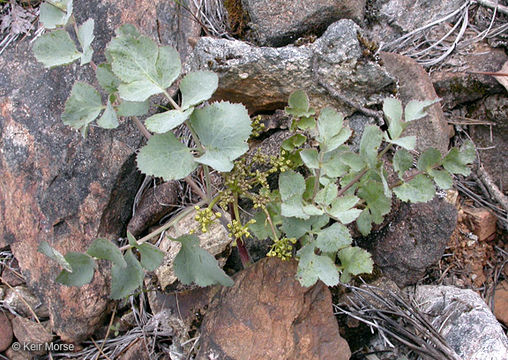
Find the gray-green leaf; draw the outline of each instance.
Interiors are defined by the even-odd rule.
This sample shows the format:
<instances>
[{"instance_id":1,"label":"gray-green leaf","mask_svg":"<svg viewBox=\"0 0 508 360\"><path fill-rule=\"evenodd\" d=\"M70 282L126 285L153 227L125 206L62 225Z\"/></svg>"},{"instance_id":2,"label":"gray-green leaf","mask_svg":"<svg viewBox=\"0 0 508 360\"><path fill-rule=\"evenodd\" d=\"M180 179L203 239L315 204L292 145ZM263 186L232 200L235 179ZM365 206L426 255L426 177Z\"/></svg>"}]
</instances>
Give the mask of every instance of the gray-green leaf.
<instances>
[{"instance_id":1,"label":"gray-green leaf","mask_svg":"<svg viewBox=\"0 0 508 360\"><path fill-rule=\"evenodd\" d=\"M310 108L309 100L307 94L302 90L298 90L289 95L288 105L285 109L286 113L298 117L309 117L315 114L315 110L312 108Z\"/></svg>"},{"instance_id":2,"label":"gray-green leaf","mask_svg":"<svg viewBox=\"0 0 508 360\"><path fill-rule=\"evenodd\" d=\"M94 20L90 18L78 28L77 37L82 49L81 61L81 65L85 65L91 61L93 53L93 48L92 50L91 44L94 39L93 30L94 32Z\"/></svg>"},{"instance_id":3,"label":"gray-green leaf","mask_svg":"<svg viewBox=\"0 0 508 360\"><path fill-rule=\"evenodd\" d=\"M339 275L337 267L331 258L325 255L315 255L315 247L313 243L309 243L298 251L299 260L297 274L297 278L302 286L309 287L315 284L319 280L323 281L328 286L336 286L339 282Z\"/></svg>"},{"instance_id":4,"label":"gray-green leaf","mask_svg":"<svg viewBox=\"0 0 508 360\"><path fill-rule=\"evenodd\" d=\"M69 286L74 286L78 287L82 286L91 282L93 278L95 267L95 261L89 256L85 254L76 252L68 252L64 257L67 262L69 263L72 268L72 272L64 270L57 276L56 281L62 284Z\"/></svg>"},{"instance_id":5,"label":"gray-green leaf","mask_svg":"<svg viewBox=\"0 0 508 360\"><path fill-rule=\"evenodd\" d=\"M215 284L221 284L225 286L231 286L235 283L231 278L227 276L219 266L217 261L211 254L199 247L199 239L194 235L184 235L175 240L181 242L182 247L174 260L174 266L175 274L182 283L188 285L194 282L198 285L203 287Z\"/></svg>"},{"instance_id":6,"label":"gray-green leaf","mask_svg":"<svg viewBox=\"0 0 508 360\"><path fill-rule=\"evenodd\" d=\"M108 240L103 238L98 238L92 243L87 251L87 254L93 257L100 259L108 260L120 267L124 269L127 265L121 252L118 247Z\"/></svg>"},{"instance_id":7,"label":"gray-green leaf","mask_svg":"<svg viewBox=\"0 0 508 360\"><path fill-rule=\"evenodd\" d=\"M103 107L100 95L97 90L88 84L81 82L75 82L70 95L65 104L65 109L62 118L64 124L72 127L78 130L82 130L84 128L98 116Z\"/></svg>"},{"instance_id":8,"label":"gray-green leaf","mask_svg":"<svg viewBox=\"0 0 508 360\"><path fill-rule=\"evenodd\" d=\"M118 116L123 116L127 117L132 116L140 116L145 115L148 111L150 106L149 101L139 102L122 101L117 108L117 112Z\"/></svg>"},{"instance_id":9,"label":"gray-green leaf","mask_svg":"<svg viewBox=\"0 0 508 360\"><path fill-rule=\"evenodd\" d=\"M419 119L425 116L426 114L425 110L430 106L440 101L440 99L436 99L434 100L425 100L423 101L413 100L408 103L405 108L405 121L408 122Z\"/></svg>"},{"instance_id":10,"label":"gray-green leaf","mask_svg":"<svg viewBox=\"0 0 508 360\"><path fill-rule=\"evenodd\" d=\"M378 150L383 138L383 133L378 127L373 125L370 125L365 128L360 143L360 154L364 160L368 163L369 167L374 168L376 167L377 161Z\"/></svg>"},{"instance_id":11,"label":"gray-green leaf","mask_svg":"<svg viewBox=\"0 0 508 360\"><path fill-rule=\"evenodd\" d=\"M474 144L470 141L466 141L462 146L460 150L456 148L452 148L447 155L443 158L443 167L451 173L457 174L461 174L467 176L470 174L471 170L467 165L473 163L476 157L476 153L474 148Z\"/></svg>"},{"instance_id":12,"label":"gray-green leaf","mask_svg":"<svg viewBox=\"0 0 508 360\"><path fill-rule=\"evenodd\" d=\"M417 168L422 171L427 172L432 169L432 168L440 165L441 163L441 156L440 152L436 149L432 148L430 148L426 150L421 154L417 164Z\"/></svg>"},{"instance_id":13,"label":"gray-green leaf","mask_svg":"<svg viewBox=\"0 0 508 360\"><path fill-rule=\"evenodd\" d=\"M167 181L180 179L185 177L191 173L197 166L189 149L183 144L170 132L163 134L157 134L151 137L148 142L139 152L137 156L137 161L138 167L144 174L162 178Z\"/></svg>"},{"instance_id":14,"label":"gray-green leaf","mask_svg":"<svg viewBox=\"0 0 508 360\"><path fill-rule=\"evenodd\" d=\"M119 124L116 112L111 104L112 103L108 100L105 111L104 112L102 116L98 119L97 124L99 126L106 129L111 129L115 128L119 126Z\"/></svg>"},{"instance_id":15,"label":"gray-green leaf","mask_svg":"<svg viewBox=\"0 0 508 360\"><path fill-rule=\"evenodd\" d=\"M118 91L118 87L122 81L111 71L111 64L103 63L98 66L96 70L96 77L99 84L108 94L114 93Z\"/></svg>"},{"instance_id":16,"label":"gray-green leaf","mask_svg":"<svg viewBox=\"0 0 508 360\"><path fill-rule=\"evenodd\" d=\"M164 133L175 128L185 122L190 116L194 110L194 108L191 108L184 111L176 110L170 110L162 113L156 114L150 117L145 120L145 125L147 128L149 130L156 133Z\"/></svg>"},{"instance_id":17,"label":"gray-green leaf","mask_svg":"<svg viewBox=\"0 0 508 360\"><path fill-rule=\"evenodd\" d=\"M153 271L159 267L162 263L164 258L164 252L155 246L151 244L147 243L142 243L136 247L141 255L141 264L143 268L149 271Z\"/></svg>"},{"instance_id":18,"label":"gray-green leaf","mask_svg":"<svg viewBox=\"0 0 508 360\"><path fill-rule=\"evenodd\" d=\"M175 49L169 46L158 48L156 44L149 38L141 35L131 26L122 26L118 32L119 35L113 39L108 46L107 52L112 58L112 70L124 83L119 86L120 97L129 101L144 101L152 95L164 92L166 88L170 86L179 75L181 70L181 65L179 56Z\"/></svg>"},{"instance_id":19,"label":"gray-green leaf","mask_svg":"<svg viewBox=\"0 0 508 360\"><path fill-rule=\"evenodd\" d=\"M182 102L181 107L183 111L191 107L209 99L218 87L218 77L214 72L208 71L196 71L188 74L183 78L180 84L180 89L182 96Z\"/></svg>"},{"instance_id":20,"label":"gray-green leaf","mask_svg":"<svg viewBox=\"0 0 508 360\"><path fill-rule=\"evenodd\" d=\"M316 246L324 252L332 253L336 252L340 249L350 245L352 242L352 238L350 233L348 229L343 224L335 223L330 226L322 230L319 233L316 239Z\"/></svg>"},{"instance_id":21,"label":"gray-green leaf","mask_svg":"<svg viewBox=\"0 0 508 360\"><path fill-rule=\"evenodd\" d=\"M355 220L360 214L363 210L352 208L359 202L359 198L353 195L346 195L335 199L331 204L331 208L327 210L327 213L340 221L344 224L348 224Z\"/></svg>"},{"instance_id":22,"label":"gray-green leaf","mask_svg":"<svg viewBox=\"0 0 508 360\"><path fill-rule=\"evenodd\" d=\"M111 298L115 300L122 299L134 293L134 291L143 285L144 273L140 264L130 249L125 252L124 259L128 267L124 268L114 263L111 270Z\"/></svg>"},{"instance_id":23,"label":"gray-green leaf","mask_svg":"<svg viewBox=\"0 0 508 360\"><path fill-rule=\"evenodd\" d=\"M300 152L300 156L305 165L310 169L318 169L320 166L318 158L318 153L317 149L305 149Z\"/></svg>"},{"instance_id":24,"label":"gray-green leaf","mask_svg":"<svg viewBox=\"0 0 508 360\"><path fill-rule=\"evenodd\" d=\"M33 49L34 54L37 60L42 63L47 68L68 64L80 58L82 54L77 49L74 43L67 32L64 30L56 30L51 32L43 34L34 42Z\"/></svg>"},{"instance_id":25,"label":"gray-green leaf","mask_svg":"<svg viewBox=\"0 0 508 360\"><path fill-rule=\"evenodd\" d=\"M405 149L398 149L393 158L393 164L394 170L398 172L399 178L402 179L405 172L411 168L413 163L413 156Z\"/></svg>"},{"instance_id":26,"label":"gray-green leaf","mask_svg":"<svg viewBox=\"0 0 508 360\"><path fill-rule=\"evenodd\" d=\"M338 256L340 261L343 268L342 276L347 276L347 274L358 275L364 273L371 273L373 269L373 262L369 253L363 249L356 247L348 247L339 251Z\"/></svg>"},{"instance_id":27,"label":"gray-green leaf","mask_svg":"<svg viewBox=\"0 0 508 360\"><path fill-rule=\"evenodd\" d=\"M40 13L39 17L40 21L46 29L53 29L57 27L66 25L69 19L72 14L73 5L71 0L58 0L48 1L48 0L41 4L40 9Z\"/></svg>"},{"instance_id":28,"label":"gray-green leaf","mask_svg":"<svg viewBox=\"0 0 508 360\"><path fill-rule=\"evenodd\" d=\"M453 184L453 180L449 173L445 170L437 170L433 169L428 172L431 177L432 175L432 177L434 181L439 187L440 188L445 190L451 188Z\"/></svg>"},{"instance_id":29,"label":"gray-green leaf","mask_svg":"<svg viewBox=\"0 0 508 360\"><path fill-rule=\"evenodd\" d=\"M434 197L435 193L435 188L433 183L426 175L420 174L411 180L397 187L393 188L393 192L397 195L397 197L403 201L418 202L426 202L430 200Z\"/></svg>"},{"instance_id":30,"label":"gray-green leaf","mask_svg":"<svg viewBox=\"0 0 508 360\"><path fill-rule=\"evenodd\" d=\"M50 258L55 261L66 270L69 272L72 272L72 268L71 266L62 254L58 251L50 246L48 242L42 240L38 247L38 252L42 253Z\"/></svg>"},{"instance_id":31,"label":"gray-green leaf","mask_svg":"<svg viewBox=\"0 0 508 360\"><path fill-rule=\"evenodd\" d=\"M210 166L218 171L229 172L233 167L233 160L244 154L248 149L247 141L252 131L250 118L246 109L242 104L232 104L228 102L217 102L203 108L194 110L191 116L190 121L192 127L199 138L205 150L204 154L196 159L197 162Z\"/></svg>"},{"instance_id":32,"label":"gray-green leaf","mask_svg":"<svg viewBox=\"0 0 508 360\"><path fill-rule=\"evenodd\" d=\"M404 129L405 125L402 121L402 106L399 100L392 98L385 98L383 104L383 111L388 121L389 126L388 131L392 140L398 139Z\"/></svg>"}]
</instances>

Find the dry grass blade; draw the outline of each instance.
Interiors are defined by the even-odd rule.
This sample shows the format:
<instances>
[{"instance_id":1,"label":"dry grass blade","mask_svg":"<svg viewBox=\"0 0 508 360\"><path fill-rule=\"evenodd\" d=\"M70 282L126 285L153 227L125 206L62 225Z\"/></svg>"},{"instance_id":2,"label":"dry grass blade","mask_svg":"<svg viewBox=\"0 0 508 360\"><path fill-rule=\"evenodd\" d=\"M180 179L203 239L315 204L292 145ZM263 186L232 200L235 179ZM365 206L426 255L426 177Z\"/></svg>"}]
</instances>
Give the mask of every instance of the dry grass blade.
<instances>
[{"instance_id":1,"label":"dry grass blade","mask_svg":"<svg viewBox=\"0 0 508 360\"><path fill-rule=\"evenodd\" d=\"M390 291L367 285L361 287L347 286L351 293L346 304L334 305L337 314L344 314L352 317L368 325L373 329L376 329L387 344L395 342L425 358L436 359L461 360L456 353L446 342L439 332L413 302L407 301L400 296Z\"/></svg>"}]
</instances>

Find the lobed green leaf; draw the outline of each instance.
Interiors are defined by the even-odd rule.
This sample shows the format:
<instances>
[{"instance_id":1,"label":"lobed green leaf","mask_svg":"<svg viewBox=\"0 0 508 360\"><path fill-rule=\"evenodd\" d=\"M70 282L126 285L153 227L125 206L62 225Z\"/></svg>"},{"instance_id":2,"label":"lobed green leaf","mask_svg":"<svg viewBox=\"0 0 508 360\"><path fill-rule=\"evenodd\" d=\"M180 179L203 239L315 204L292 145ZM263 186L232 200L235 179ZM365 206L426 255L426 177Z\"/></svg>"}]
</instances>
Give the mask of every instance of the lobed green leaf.
<instances>
[{"instance_id":1,"label":"lobed green leaf","mask_svg":"<svg viewBox=\"0 0 508 360\"><path fill-rule=\"evenodd\" d=\"M310 169L319 169L320 165L318 157L318 153L317 149L304 149L300 152L300 156L305 165Z\"/></svg>"},{"instance_id":2,"label":"lobed green leaf","mask_svg":"<svg viewBox=\"0 0 508 360\"><path fill-rule=\"evenodd\" d=\"M159 267L162 263L164 259L165 254L160 249L153 245L148 243L142 243L136 247L139 252L141 256L141 264L143 268L149 271L153 271Z\"/></svg>"},{"instance_id":3,"label":"lobed green leaf","mask_svg":"<svg viewBox=\"0 0 508 360\"><path fill-rule=\"evenodd\" d=\"M244 154L248 149L247 141L252 131L250 118L246 109L242 104L232 104L228 102L217 102L203 108L195 110L192 114L190 119L190 123L200 140L206 152L195 160L198 162L210 166L218 171L229 172L233 167L233 160Z\"/></svg>"},{"instance_id":4,"label":"lobed green leaf","mask_svg":"<svg viewBox=\"0 0 508 360\"><path fill-rule=\"evenodd\" d=\"M62 118L64 124L72 127L78 130L82 130L98 116L103 108L102 101L100 95L95 88L88 84L79 81L74 83L71 93L65 104L65 109Z\"/></svg>"},{"instance_id":5,"label":"lobed green leaf","mask_svg":"<svg viewBox=\"0 0 508 360\"><path fill-rule=\"evenodd\" d=\"M71 63L81 57L82 53L78 51L74 43L67 32L64 30L57 30L43 34L34 42L33 49L34 54L37 60L42 63L45 67L50 68Z\"/></svg>"},{"instance_id":6,"label":"lobed green leaf","mask_svg":"<svg viewBox=\"0 0 508 360\"><path fill-rule=\"evenodd\" d=\"M218 77L214 72L208 71L196 71L188 74L183 78L180 84L180 89L182 96L182 102L181 106L182 110L185 110L200 103L209 99L217 89L218 85Z\"/></svg>"},{"instance_id":7,"label":"lobed green leaf","mask_svg":"<svg viewBox=\"0 0 508 360\"><path fill-rule=\"evenodd\" d=\"M90 18L78 28L77 37L82 49L81 61L81 65L84 65L88 63L92 60L93 52L93 48L92 50L91 44L94 39L93 30L94 32L94 20Z\"/></svg>"},{"instance_id":8,"label":"lobed green leaf","mask_svg":"<svg viewBox=\"0 0 508 360\"><path fill-rule=\"evenodd\" d=\"M110 101L108 100L105 111L104 112L102 116L98 119L97 124L99 126L106 129L111 129L115 128L119 126L118 118L116 112L113 107Z\"/></svg>"},{"instance_id":9,"label":"lobed green leaf","mask_svg":"<svg viewBox=\"0 0 508 360\"><path fill-rule=\"evenodd\" d=\"M345 195L340 197L339 197L332 201L331 206L327 211L328 214L337 219L344 224L348 224L354 221L361 214L362 210L353 207L359 202L359 198L353 195Z\"/></svg>"},{"instance_id":10,"label":"lobed green leaf","mask_svg":"<svg viewBox=\"0 0 508 360\"><path fill-rule=\"evenodd\" d=\"M441 165L441 154L438 150L433 148L429 148L422 153L417 163L417 168L422 171L427 172L433 168L438 166Z\"/></svg>"},{"instance_id":11,"label":"lobed green leaf","mask_svg":"<svg viewBox=\"0 0 508 360\"><path fill-rule=\"evenodd\" d=\"M121 252L118 247L108 240L103 238L98 238L91 244L87 251L87 254L93 257L100 259L108 260L115 264L121 268L126 268L127 264Z\"/></svg>"},{"instance_id":12,"label":"lobed green leaf","mask_svg":"<svg viewBox=\"0 0 508 360\"><path fill-rule=\"evenodd\" d=\"M72 14L73 6L73 0L47 0L41 4L39 10L40 10L39 17L40 21L46 29L53 29L60 26L65 26L69 19Z\"/></svg>"},{"instance_id":13,"label":"lobed green leaf","mask_svg":"<svg viewBox=\"0 0 508 360\"><path fill-rule=\"evenodd\" d=\"M348 246L352 243L352 238L350 232L345 225L337 223L335 223L330 226L322 230L318 234L315 244L318 248L324 252L333 253L337 252L338 250Z\"/></svg>"},{"instance_id":14,"label":"lobed green leaf","mask_svg":"<svg viewBox=\"0 0 508 360\"><path fill-rule=\"evenodd\" d=\"M153 132L158 133L164 133L169 131L177 127L185 122L191 115L195 108L191 108L184 111L176 110L171 110L151 116L145 120L145 125L147 129Z\"/></svg>"},{"instance_id":15,"label":"lobed green leaf","mask_svg":"<svg viewBox=\"0 0 508 360\"><path fill-rule=\"evenodd\" d=\"M152 136L144 147L142 147L137 156L137 162L139 170L144 174L162 178L167 181L180 179L185 177L191 173L197 166L189 149L183 144L170 132L163 134L157 134Z\"/></svg>"},{"instance_id":16,"label":"lobed green leaf","mask_svg":"<svg viewBox=\"0 0 508 360\"><path fill-rule=\"evenodd\" d=\"M383 134L379 127L372 125L368 125L370 126L365 127L360 143L360 154L365 161L371 168L375 168L377 164L377 160L378 150L381 144L383 138Z\"/></svg>"},{"instance_id":17,"label":"lobed green leaf","mask_svg":"<svg viewBox=\"0 0 508 360\"><path fill-rule=\"evenodd\" d=\"M413 164L413 156L405 149L398 149L393 158L393 165L394 169L398 174L400 179L402 179L405 172L411 168Z\"/></svg>"},{"instance_id":18,"label":"lobed green leaf","mask_svg":"<svg viewBox=\"0 0 508 360\"><path fill-rule=\"evenodd\" d=\"M89 283L92 281L95 269L95 261L89 256L85 254L76 252L68 252L64 257L65 259L70 265L72 269L72 273L64 269L61 273L57 276L56 281L64 285L70 286L74 286L79 287Z\"/></svg>"},{"instance_id":19,"label":"lobed green leaf","mask_svg":"<svg viewBox=\"0 0 508 360\"><path fill-rule=\"evenodd\" d=\"M41 241L38 247L38 252L39 252L47 256L58 263L59 265L69 272L72 272L72 268L68 261L65 258L61 253L52 247L51 247L47 241Z\"/></svg>"},{"instance_id":20,"label":"lobed green leaf","mask_svg":"<svg viewBox=\"0 0 508 360\"><path fill-rule=\"evenodd\" d=\"M383 104L383 111L388 121L388 131L392 140L398 139L402 133L405 127L405 125L402 119L402 106L400 101L396 99L392 98L385 98Z\"/></svg>"},{"instance_id":21,"label":"lobed green leaf","mask_svg":"<svg viewBox=\"0 0 508 360\"><path fill-rule=\"evenodd\" d=\"M111 270L111 298L115 300L122 299L133 294L137 289L143 285L144 274L141 265L132 252L129 248L124 255L124 260L128 266L122 267L114 263Z\"/></svg>"},{"instance_id":22,"label":"lobed green leaf","mask_svg":"<svg viewBox=\"0 0 508 360\"><path fill-rule=\"evenodd\" d=\"M432 105L440 101L440 99L433 100L425 100L423 101L413 100L408 103L405 108L405 121L408 122L412 121L417 120L425 116L426 114L425 110Z\"/></svg>"},{"instance_id":23,"label":"lobed green leaf","mask_svg":"<svg viewBox=\"0 0 508 360\"><path fill-rule=\"evenodd\" d=\"M310 243L301 248L298 252L299 260L297 274L297 278L302 286L309 287L315 284L319 279L328 286L336 286L339 282L339 275L337 267L331 258L325 255L322 256L315 254L315 248L314 244Z\"/></svg>"},{"instance_id":24,"label":"lobed green leaf","mask_svg":"<svg viewBox=\"0 0 508 360\"><path fill-rule=\"evenodd\" d=\"M467 165L473 163L476 157L476 153L474 148L474 144L470 141L466 141L462 146L460 150L456 148L452 148L447 155L443 158L443 167L449 172L455 174L460 174L466 176L470 175L471 169Z\"/></svg>"},{"instance_id":25,"label":"lobed green leaf","mask_svg":"<svg viewBox=\"0 0 508 360\"><path fill-rule=\"evenodd\" d=\"M307 94L302 90L298 90L289 95L288 105L285 109L286 113L298 117L309 117L315 114L315 110L311 108Z\"/></svg>"},{"instance_id":26,"label":"lobed green leaf","mask_svg":"<svg viewBox=\"0 0 508 360\"><path fill-rule=\"evenodd\" d=\"M112 72L111 65L106 63L104 63L97 66L96 73L96 77L99 84L109 95L118 91L118 87L121 83L121 80Z\"/></svg>"},{"instance_id":27,"label":"lobed green leaf","mask_svg":"<svg viewBox=\"0 0 508 360\"><path fill-rule=\"evenodd\" d=\"M219 266L217 261L211 254L199 247L199 239L194 235L184 235L174 240L181 242L182 247L174 260L174 267L175 273L178 278L183 284L188 285L194 282L198 285L203 287L215 284L221 284L225 286L231 286L235 283L231 278L227 276Z\"/></svg>"},{"instance_id":28,"label":"lobed green leaf","mask_svg":"<svg viewBox=\"0 0 508 360\"><path fill-rule=\"evenodd\" d=\"M363 249L356 247L348 247L339 251L338 254L339 259L343 268L343 271L341 277L341 282L348 282L350 278L350 275L358 275L364 273L371 273L373 269L373 262L369 253Z\"/></svg>"},{"instance_id":29,"label":"lobed green leaf","mask_svg":"<svg viewBox=\"0 0 508 360\"><path fill-rule=\"evenodd\" d=\"M397 197L403 201L418 202L426 202L430 200L434 197L435 193L435 189L434 185L430 179L423 174L419 174L409 181L397 187L393 188L393 192L397 195Z\"/></svg>"},{"instance_id":30,"label":"lobed green leaf","mask_svg":"<svg viewBox=\"0 0 508 360\"><path fill-rule=\"evenodd\" d=\"M437 170L433 169L428 172L430 176L431 176L438 187L444 190L451 188L453 185L453 180L450 174L445 170Z\"/></svg>"}]
</instances>

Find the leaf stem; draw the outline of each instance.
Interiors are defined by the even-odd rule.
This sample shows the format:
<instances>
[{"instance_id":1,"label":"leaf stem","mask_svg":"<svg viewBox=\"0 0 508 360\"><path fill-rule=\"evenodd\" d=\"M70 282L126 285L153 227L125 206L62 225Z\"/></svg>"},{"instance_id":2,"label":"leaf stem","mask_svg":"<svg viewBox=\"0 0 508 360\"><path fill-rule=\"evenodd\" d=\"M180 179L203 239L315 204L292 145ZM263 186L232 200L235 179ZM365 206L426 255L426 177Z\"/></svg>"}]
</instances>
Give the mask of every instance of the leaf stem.
<instances>
[{"instance_id":1,"label":"leaf stem","mask_svg":"<svg viewBox=\"0 0 508 360\"><path fill-rule=\"evenodd\" d=\"M276 230L270 215L266 207L264 207L262 208L266 216L271 228L272 232L274 236L274 240L277 241L279 241L279 239L276 233Z\"/></svg>"},{"instance_id":2,"label":"leaf stem","mask_svg":"<svg viewBox=\"0 0 508 360\"><path fill-rule=\"evenodd\" d=\"M243 267L246 268L250 265L252 261L249 254L242 237L236 239L237 246L242 264ZM238 199L236 194L233 204L233 214L235 219L239 222L241 221L239 212L238 207Z\"/></svg>"},{"instance_id":3,"label":"leaf stem","mask_svg":"<svg viewBox=\"0 0 508 360\"><path fill-rule=\"evenodd\" d=\"M146 128L142 122L136 116L132 116L133 120L138 129L145 137L145 138L150 139L150 138L152 135Z\"/></svg>"},{"instance_id":4,"label":"leaf stem","mask_svg":"<svg viewBox=\"0 0 508 360\"><path fill-rule=\"evenodd\" d=\"M163 92L166 97L170 103L173 107L175 109L179 111L181 111L181 107L177 104L166 90L163 90Z\"/></svg>"},{"instance_id":5,"label":"leaf stem","mask_svg":"<svg viewBox=\"0 0 508 360\"><path fill-rule=\"evenodd\" d=\"M201 201L196 204L188 207L183 210L177 215L171 219L165 224L155 230L147 235L136 241L139 244L141 244L160 234L171 227L177 223L194 210L194 206L198 206L202 205L206 203L205 201ZM133 247L130 245L126 245L122 247L121 246L120 251L124 251Z\"/></svg>"}]
</instances>

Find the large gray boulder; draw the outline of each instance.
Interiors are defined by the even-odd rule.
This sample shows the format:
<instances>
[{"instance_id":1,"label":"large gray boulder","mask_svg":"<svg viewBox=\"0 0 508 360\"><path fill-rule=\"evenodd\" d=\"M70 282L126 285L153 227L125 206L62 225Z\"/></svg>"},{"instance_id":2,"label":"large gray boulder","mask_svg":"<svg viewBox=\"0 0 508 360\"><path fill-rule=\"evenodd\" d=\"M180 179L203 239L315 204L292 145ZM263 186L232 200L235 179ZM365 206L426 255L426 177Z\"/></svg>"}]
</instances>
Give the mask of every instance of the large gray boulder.
<instances>
[{"instance_id":1,"label":"large gray boulder","mask_svg":"<svg viewBox=\"0 0 508 360\"><path fill-rule=\"evenodd\" d=\"M427 315L432 324L440 333L461 359L476 360L506 360L508 352L508 339L501 326L486 304L480 296L471 290L467 289L461 289L451 286L442 286L428 285L426 286L418 286L415 291L415 300L422 312Z\"/></svg>"},{"instance_id":2,"label":"large gray boulder","mask_svg":"<svg viewBox=\"0 0 508 360\"><path fill-rule=\"evenodd\" d=\"M330 105L350 116L355 110L331 97L325 89L318 84L318 80L327 83L348 99L362 106L379 102L381 97L387 96L394 79L376 62L363 57L363 48L358 38L362 30L351 20L341 20L332 24L321 37L313 43L298 47L291 45L279 48L258 47L239 41L204 37L199 40L189 60L189 69L207 69L217 72L219 76L219 88L214 97L245 104L251 113L282 108L292 92L298 89L304 89L309 95L312 105L318 108Z\"/></svg>"},{"instance_id":3,"label":"large gray boulder","mask_svg":"<svg viewBox=\"0 0 508 360\"><path fill-rule=\"evenodd\" d=\"M257 39L261 45L280 46L287 45L295 40L300 36L308 32L322 32L332 23L340 19L348 18L358 21L362 21L363 17L366 0L339 1L329 0L299 1L301 0L242 0L242 4L251 21L251 26L254 30Z\"/></svg>"}]
</instances>

